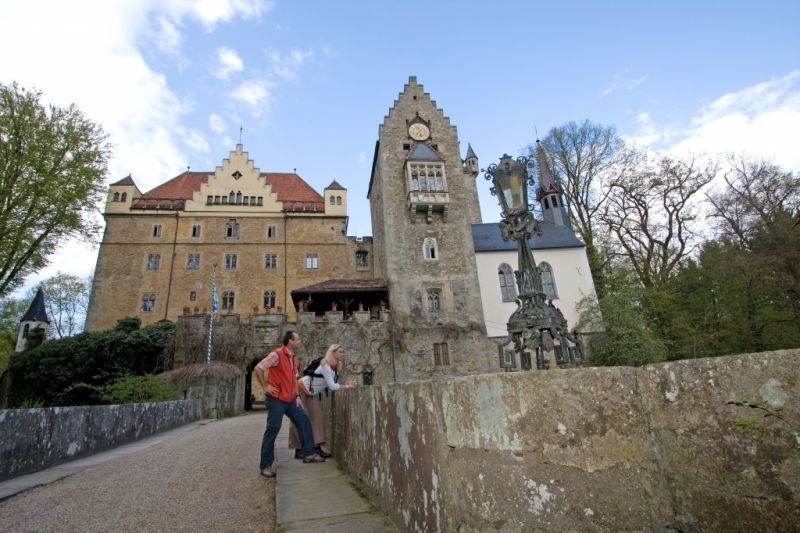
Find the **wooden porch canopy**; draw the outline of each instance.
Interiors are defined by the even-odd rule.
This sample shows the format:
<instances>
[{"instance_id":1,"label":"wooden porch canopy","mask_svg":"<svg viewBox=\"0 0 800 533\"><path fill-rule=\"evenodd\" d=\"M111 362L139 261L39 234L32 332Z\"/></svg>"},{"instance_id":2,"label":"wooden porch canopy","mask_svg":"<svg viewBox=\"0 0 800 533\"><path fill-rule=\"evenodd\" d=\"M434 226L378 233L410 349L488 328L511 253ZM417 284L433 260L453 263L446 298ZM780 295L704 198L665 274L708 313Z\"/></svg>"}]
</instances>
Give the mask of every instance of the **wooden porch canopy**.
<instances>
[{"instance_id":1,"label":"wooden porch canopy","mask_svg":"<svg viewBox=\"0 0 800 533\"><path fill-rule=\"evenodd\" d=\"M333 310L333 304L336 304L336 310L343 311L346 319L350 313L359 310L360 303L364 311L371 311L375 314L382 304L386 310L389 304L388 289L385 279L332 279L323 282L290 291L292 300L297 311L303 310L320 314Z\"/></svg>"}]
</instances>

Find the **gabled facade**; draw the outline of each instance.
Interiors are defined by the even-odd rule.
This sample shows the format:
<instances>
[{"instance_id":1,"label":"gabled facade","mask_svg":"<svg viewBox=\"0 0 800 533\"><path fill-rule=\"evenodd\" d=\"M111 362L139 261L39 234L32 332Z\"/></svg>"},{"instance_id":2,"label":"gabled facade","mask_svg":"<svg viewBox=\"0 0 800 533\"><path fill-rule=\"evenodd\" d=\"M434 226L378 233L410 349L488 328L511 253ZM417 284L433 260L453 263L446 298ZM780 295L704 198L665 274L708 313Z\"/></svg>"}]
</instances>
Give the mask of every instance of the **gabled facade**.
<instances>
[{"instance_id":1,"label":"gabled facade","mask_svg":"<svg viewBox=\"0 0 800 533\"><path fill-rule=\"evenodd\" d=\"M106 226L97 261L86 327L90 331L113 327L118 319L127 316L138 316L145 325L163 319L175 320L181 315L210 312L212 275L215 279L221 314L243 314L285 313L293 318L295 310L290 297L291 289L338 277L373 277L372 268L362 260L371 258L371 243L348 238L346 189L334 181L324 192L326 197L315 191L296 173L262 173L239 144L221 164L212 172L185 172L141 195L131 176L111 185L105 211ZM356 268L356 251L362 264Z\"/></svg>"}]
</instances>

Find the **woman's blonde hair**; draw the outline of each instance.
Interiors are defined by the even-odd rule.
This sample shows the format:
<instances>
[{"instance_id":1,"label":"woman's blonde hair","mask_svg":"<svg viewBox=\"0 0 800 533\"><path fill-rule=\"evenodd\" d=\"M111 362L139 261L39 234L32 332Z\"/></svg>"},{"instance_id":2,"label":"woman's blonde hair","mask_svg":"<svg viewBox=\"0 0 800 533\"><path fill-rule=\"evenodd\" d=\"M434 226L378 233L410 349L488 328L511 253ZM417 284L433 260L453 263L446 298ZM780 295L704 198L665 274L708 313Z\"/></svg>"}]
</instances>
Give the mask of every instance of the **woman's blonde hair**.
<instances>
[{"instance_id":1,"label":"woman's blonde hair","mask_svg":"<svg viewBox=\"0 0 800 533\"><path fill-rule=\"evenodd\" d=\"M321 361L320 360L320 365L326 365L333 366L337 364L337 360L335 359L333 353L342 348L342 345L336 344L332 344L327 350L325 355Z\"/></svg>"}]
</instances>

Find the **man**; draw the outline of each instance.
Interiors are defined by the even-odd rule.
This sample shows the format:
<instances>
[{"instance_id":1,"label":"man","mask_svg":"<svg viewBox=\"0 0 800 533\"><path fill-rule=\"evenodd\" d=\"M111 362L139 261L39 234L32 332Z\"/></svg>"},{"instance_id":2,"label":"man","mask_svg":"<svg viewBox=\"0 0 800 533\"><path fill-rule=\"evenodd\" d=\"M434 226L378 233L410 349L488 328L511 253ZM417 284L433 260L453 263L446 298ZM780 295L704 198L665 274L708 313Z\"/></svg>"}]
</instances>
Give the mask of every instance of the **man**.
<instances>
[{"instance_id":1,"label":"man","mask_svg":"<svg viewBox=\"0 0 800 533\"><path fill-rule=\"evenodd\" d=\"M324 462L324 458L315 453L309 417L301 406L296 387L297 361L295 354L301 343L300 335L294 331L287 331L282 337L282 346L271 352L255 367L255 374L266 396L267 423L262 442L260 463L261 475L270 478L276 477L277 466L275 462L274 450L275 440L280 430L284 414L288 416L298 429L302 447L303 463L313 463Z\"/></svg>"}]
</instances>

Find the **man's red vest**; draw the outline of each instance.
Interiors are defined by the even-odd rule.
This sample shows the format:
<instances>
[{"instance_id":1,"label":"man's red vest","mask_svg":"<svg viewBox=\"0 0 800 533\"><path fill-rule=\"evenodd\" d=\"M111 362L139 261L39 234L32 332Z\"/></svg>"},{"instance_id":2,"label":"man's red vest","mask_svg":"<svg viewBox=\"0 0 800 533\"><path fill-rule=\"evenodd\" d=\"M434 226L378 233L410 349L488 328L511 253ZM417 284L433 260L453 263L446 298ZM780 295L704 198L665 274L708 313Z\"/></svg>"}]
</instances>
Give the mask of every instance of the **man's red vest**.
<instances>
[{"instance_id":1,"label":"man's red vest","mask_svg":"<svg viewBox=\"0 0 800 533\"><path fill-rule=\"evenodd\" d=\"M278 354L279 360L277 365L269 369L269 373L267 377L267 383L272 386L278 388L278 392L269 394L269 395L287 403L293 401L296 396L296 388L297 360L292 354L291 356L284 345L274 350Z\"/></svg>"}]
</instances>

